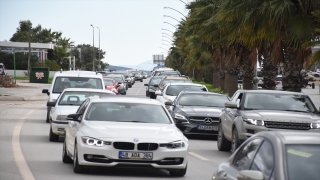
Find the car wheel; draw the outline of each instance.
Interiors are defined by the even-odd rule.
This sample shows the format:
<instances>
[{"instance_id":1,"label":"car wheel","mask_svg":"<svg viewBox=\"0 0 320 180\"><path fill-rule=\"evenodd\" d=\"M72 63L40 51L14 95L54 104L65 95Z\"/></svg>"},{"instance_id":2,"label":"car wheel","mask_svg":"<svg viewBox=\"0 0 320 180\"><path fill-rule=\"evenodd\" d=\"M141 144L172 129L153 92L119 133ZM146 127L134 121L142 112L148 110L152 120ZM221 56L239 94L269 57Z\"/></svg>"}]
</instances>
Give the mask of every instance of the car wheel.
<instances>
[{"instance_id":1,"label":"car wheel","mask_svg":"<svg viewBox=\"0 0 320 180\"><path fill-rule=\"evenodd\" d=\"M55 142L59 141L59 135L54 134L52 131L52 127L50 125L49 139L49 141L54 142Z\"/></svg>"},{"instance_id":2,"label":"car wheel","mask_svg":"<svg viewBox=\"0 0 320 180\"><path fill-rule=\"evenodd\" d=\"M218 139L217 146L219 151L230 151L231 147L231 142L228 141L224 136L221 123L219 124L218 133Z\"/></svg>"},{"instance_id":3,"label":"car wheel","mask_svg":"<svg viewBox=\"0 0 320 180\"><path fill-rule=\"evenodd\" d=\"M141 79L140 82L143 82L143 79Z\"/></svg>"},{"instance_id":4,"label":"car wheel","mask_svg":"<svg viewBox=\"0 0 320 180\"><path fill-rule=\"evenodd\" d=\"M239 146L240 145L238 137L238 133L236 128L234 128L233 131L232 136L231 151L231 152L235 152L236 150Z\"/></svg>"},{"instance_id":5,"label":"car wheel","mask_svg":"<svg viewBox=\"0 0 320 180\"><path fill-rule=\"evenodd\" d=\"M51 107L47 107L47 113L46 122L49 123L50 113Z\"/></svg>"},{"instance_id":6,"label":"car wheel","mask_svg":"<svg viewBox=\"0 0 320 180\"><path fill-rule=\"evenodd\" d=\"M72 163L73 162L71 158L68 156L66 148L66 144L65 140L63 144L62 159L63 163Z\"/></svg>"},{"instance_id":7,"label":"car wheel","mask_svg":"<svg viewBox=\"0 0 320 180\"><path fill-rule=\"evenodd\" d=\"M181 177L185 176L185 175L187 171L187 165L184 169L176 170L169 170L171 176L177 177Z\"/></svg>"},{"instance_id":8,"label":"car wheel","mask_svg":"<svg viewBox=\"0 0 320 180\"><path fill-rule=\"evenodd\" d=\"M77 144L75 144L74 151L73 165L73 169L75 173L84 173L85 171L84 166L80 165L79 166L78 157L77 151L78 153L77 148Z\"/></svg>"},{"instance_id":9,"label":"car wheel","mask_svg":"<svg viewBox=\"0 0 320 180\"><path fill-rule=\"evenodd\" d=\"M130 83L129 88L132 88L132 84L131 85Z\"/></svg>"}]
</instances>

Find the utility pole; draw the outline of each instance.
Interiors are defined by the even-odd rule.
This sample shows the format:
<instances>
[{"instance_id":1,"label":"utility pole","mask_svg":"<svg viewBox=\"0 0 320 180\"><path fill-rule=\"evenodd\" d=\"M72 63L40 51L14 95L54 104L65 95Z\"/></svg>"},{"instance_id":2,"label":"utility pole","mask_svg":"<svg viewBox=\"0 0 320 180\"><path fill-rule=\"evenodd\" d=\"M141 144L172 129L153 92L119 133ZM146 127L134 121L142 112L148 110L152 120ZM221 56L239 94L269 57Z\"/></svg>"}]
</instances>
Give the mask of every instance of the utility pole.
<instances>
[{"instance_id":1,"label":"utility pole","mask_svg":"<svg viewBox=\"0 0 320 180\"><path fill-rule=\"evenodd\" d=\"M94 62L95 58L94 45L94 27L91 23L91 25L93 29L93 71L95 71L94 65L96 64Z\"/></svg>"},{"instance_id":2,"label":"utility pole","mask_svg":"<svg viewBox=\"0 0 320 180\"><path fill-rule=\"evenodd\" d=\"M101 52L100 47L100 29L101 28L97 27L99 30L99 63L98 68L99 72L101 68L100 62L101 58L100 60L100 50Z\"/></svg>"},{"instance_id":3,"label":"utility pole","mask_svg":"<svg viewBox=\"0 0 320 180\"><path fill-rule=\"evenodd\" d=\"M28 34L28 44L29 48L28 59L28 75L30 78L30 66L31 52L31 28L33 27L30 27Z\"/></svg>"}]
</instances>

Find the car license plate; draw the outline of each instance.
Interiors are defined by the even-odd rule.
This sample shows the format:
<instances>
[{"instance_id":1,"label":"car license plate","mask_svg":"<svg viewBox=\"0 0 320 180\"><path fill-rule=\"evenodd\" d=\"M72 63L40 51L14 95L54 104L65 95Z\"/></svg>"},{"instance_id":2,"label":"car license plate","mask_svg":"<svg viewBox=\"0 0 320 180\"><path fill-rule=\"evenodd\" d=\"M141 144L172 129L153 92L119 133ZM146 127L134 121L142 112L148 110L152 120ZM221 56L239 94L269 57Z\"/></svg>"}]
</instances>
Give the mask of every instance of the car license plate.
<instances>
[{"instance_id":1,"label":"car license plate","mask_svg":"<svg viewBox=\"0 0 320 180\"><path fill-rule=\"evenodd\" d=\"M198 125L197 128L197 130L201 130L212 131L218 131L218 126L208 126Z\"/></svg>"},{"instance_id":2,"label":"car license plate","mask_svg":"<svg viewBox=\"0 0 320 180\"><path fill-rule=\"evenodd\" d=\"M119 159L129 159L144 160L152 160L153 158L153 153L149 152L129 152L119 151Z\"/></svg>"}]
</instances>

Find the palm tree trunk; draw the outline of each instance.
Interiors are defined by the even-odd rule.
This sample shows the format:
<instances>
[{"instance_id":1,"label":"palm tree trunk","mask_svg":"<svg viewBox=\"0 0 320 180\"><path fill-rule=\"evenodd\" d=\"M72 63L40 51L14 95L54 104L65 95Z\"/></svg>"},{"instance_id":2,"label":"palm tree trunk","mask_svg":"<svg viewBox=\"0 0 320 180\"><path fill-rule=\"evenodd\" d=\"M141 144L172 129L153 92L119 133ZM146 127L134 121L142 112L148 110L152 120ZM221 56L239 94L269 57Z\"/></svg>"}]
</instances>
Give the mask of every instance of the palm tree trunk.
<instances>
[{"instance_id":1,"label":"palm tree trunk","mask_svg":"<svg viewBox=\"0 0 320 180\"><path fill-rule=\"evenodd\" d=\"M227 56L226 54L226 60L227 62L225 68L226 66L225 75L224 92L228 94L231 97L238 89L238 78L239 70L238 65L233 63L233 64L229 62L233 55L232 56L231 52L228 52Z\"/></svg>"},{"instance_id":2,"label":"palm tree trunk","mask_svg":"<svg viewBox=\"0 0 320 180\"><path fill-rule=\"evenodd\" d=\"M213 67L213 75L212 73L213 77L213 81L212 84L213 88L219 88L220 86L220 71L218 67L214 66Z\"/></svg>"},{"instance_id":3,"label":"palm tree trunk","mask_svg":"<svg viewBox=\"0 0 320 180\"><path fill-rule=\"evenodd\" d=\"M263 58L264 56L263 62L263 66L262 64L263 70L262 68L263 84L263 89L274 90L276 86L275 81L276 81L276 77L278 73L277 71L277 67L274 62L271 55L272 51L270 50L273 48L267 48L269 49L264 49L262 52Z\"/></svg>"},{"instance_id":4,"label":"palm tree trunk","mask_svg":"<svg viewBox=\"0 0 320 180\"><path fill-rule=\"evenodd\" d=\"M282 82L283 86L283 90L287 91L300 92L301 92L302 82L302 78L300 73L303 67L303 61L296 60L297 52L298 51L291 47L285 47L284 50L285 58L284 56L283 69L283 77Z\"/></svg>"},{"instance_id":5,"label":"palm tree trunk","mask_svg":"<svg viewBox=\"0 0 320 180\"><path fill-rule=\"evenodd\" d=\"M251 53L251 52L248 48L244 47L243 46L242 50L240 62L241 62L241 67L243 78L243 89L245 89L249 90L253 89L253 85L252 81L255 74L254 73L254 67L252 61L249 57Z\"/></svg>"}]
</instances>

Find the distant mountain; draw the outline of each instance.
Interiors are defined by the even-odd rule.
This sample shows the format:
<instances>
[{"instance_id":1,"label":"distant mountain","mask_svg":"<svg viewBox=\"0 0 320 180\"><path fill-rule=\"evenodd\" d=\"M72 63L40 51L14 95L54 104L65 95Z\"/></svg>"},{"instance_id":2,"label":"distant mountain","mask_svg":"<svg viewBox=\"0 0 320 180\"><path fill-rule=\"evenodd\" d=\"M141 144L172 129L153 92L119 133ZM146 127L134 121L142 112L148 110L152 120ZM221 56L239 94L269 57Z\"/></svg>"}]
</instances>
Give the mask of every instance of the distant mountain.
<instances>
[{"instance_id":1,"label":"distant mountain","mask_svg":"<svg viewBox=\"0 0 320 180\"><path fill-rule=\"evenodd\" d=\"M106 68L111 70L112 69L118 70L116 71L125 70L129 70L132 68L129 68L121 66L116 66L110 65Z\"/></svg>"},{"instance_id":2,"label":"distant mountain","mask_svg":"<svg viewBox=\"0 0 320 180\"><path fill-rule=\"evenodd\" d=\"M122 65L120 66L134 69L138 69L146 71L150 71L149 72L157 65L153 64L153 60L149 60L144 62L143 62L137 65L138 66L130 65Z\"/></svg>"}]
</instances>

